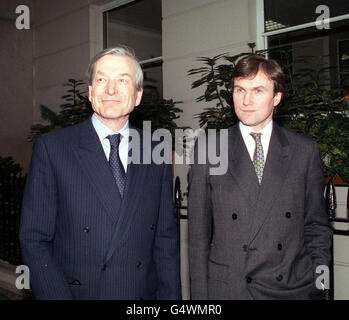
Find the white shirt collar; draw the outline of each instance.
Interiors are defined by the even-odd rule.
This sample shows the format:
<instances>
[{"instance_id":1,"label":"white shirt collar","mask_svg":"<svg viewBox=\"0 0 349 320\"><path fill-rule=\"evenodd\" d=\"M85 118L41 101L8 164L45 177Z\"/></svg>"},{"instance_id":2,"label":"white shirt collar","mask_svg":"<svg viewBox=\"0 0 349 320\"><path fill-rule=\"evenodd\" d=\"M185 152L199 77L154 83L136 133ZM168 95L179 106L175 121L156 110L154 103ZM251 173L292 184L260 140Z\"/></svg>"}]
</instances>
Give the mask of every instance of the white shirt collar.
<instances>
[{"instance_id":1,"label":"white shirt collar","mask_svg":"<svg viewBox=\"0 0 349 320\"><path fill-rule=\"evenodd\" d=\"M92 117L92 123L96 131L101 143L104 152L107 160L109 161L110 151L110 142L108 136L113 134L120 133L123 137L121 140L119 147L119 153L120 159L123 165L126 173L127 170L128 158L129 122L128 120L122 129L116 132L112 130L105 125L94 115Z\"/></svg>"},{"instance_id":2,"label":"white shirt collar","mask_svg":"<svg viewBox=\"0 0 349 320\"><path fill-rule=\"evenodd\" d=\"M93 114L92 117L92 123L94 127L101 142L108 136L114 134L119 133L123 136L123 140L124 140L128 141L129 133L129 121L126 122L126 123L121 130L115 132L105 125Z\"/></svg>"},{"instance_id":3,"label":"white shirt collar","mask_svg":"<svg viewBox=\"0 0 349 320\"><path fill-rule=\"evenodd\" d=\"M240 122L239 123L239 128L248 152L250 156L251 160L253 160L253 156L255 147L255 141L251 135L249 134L252 132L256 132L256 131ZM258 132L262 133L261 139L262 147L263 145L264 156L265 162L266 160L269 148L269 144L272 132L273 125L273 121L271 121L260 131Z\"/></svg>"},{"instance_id":4,"label":"white shirt collar","mask_svg":"<svg viewBox=\"0 0 349 320\"><path fill-rule=\"evenodd\" d=\"M273 126L273 121L271 121L260 131L258 132L262 133L262 137L264 137L269 143L271 135ZM251 137L250 134L252 132L257 132L250 127L245 125L244 125L240 120L239 124L240 130L242 135L244 139Z\"/></svg>"}]
</instances>

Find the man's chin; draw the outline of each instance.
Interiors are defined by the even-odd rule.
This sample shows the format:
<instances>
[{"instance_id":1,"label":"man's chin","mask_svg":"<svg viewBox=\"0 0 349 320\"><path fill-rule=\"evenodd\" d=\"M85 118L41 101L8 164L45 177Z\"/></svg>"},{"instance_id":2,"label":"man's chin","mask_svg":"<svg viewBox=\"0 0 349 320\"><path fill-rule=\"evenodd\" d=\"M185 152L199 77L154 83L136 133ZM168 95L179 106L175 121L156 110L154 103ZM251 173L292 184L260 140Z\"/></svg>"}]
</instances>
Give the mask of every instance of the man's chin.
<instances>
[{"instance_id":1,"label":"man's chin","mask_svg":"<svg viewBox=\"0 0 349 320\"><path fill-rule=\"evenodd\" d=\"M111 114L113 115L107 114L102 114L97 116L100 120L109 121L107 122L114 121L127 120L129 116L129 114L126 115L122 114Z\"/></svg>"},{"instance_id":2,"label":"man's chin","mask_svg":"<svg viewBox=\"0 0 349 320\"><path fill-rule=\"evenodd\" d=\"M251 121L240 120L244 125L249 127L253 127L257 125L255 122Z\"/></svg>"}]
</instances>

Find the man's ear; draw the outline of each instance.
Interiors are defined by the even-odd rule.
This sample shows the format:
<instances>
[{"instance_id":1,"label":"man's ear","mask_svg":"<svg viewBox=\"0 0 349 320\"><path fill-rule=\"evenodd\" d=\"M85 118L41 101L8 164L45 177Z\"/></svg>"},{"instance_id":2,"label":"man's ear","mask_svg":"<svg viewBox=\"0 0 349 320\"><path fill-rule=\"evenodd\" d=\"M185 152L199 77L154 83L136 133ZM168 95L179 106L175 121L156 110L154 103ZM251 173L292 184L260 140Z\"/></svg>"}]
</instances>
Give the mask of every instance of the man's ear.
<instances>
[{"instance_id":1,"label":"man's ear","mask_svg":"<svg viewBox=\"0 0 349 320\"><path fill-rule=\"evenodd\" d=\"M88 87L89 92L88 97L89 101L92 102L91 99L92 87L90 84Z\"/></svg>"},{"instance_id":2,"label":"man's ear","mask_svg":"<svg viewBox=\"0 0 349 320\"><path fill-rule=\"evenodd\" d=\"M143 90L144 89L139 89L141 90L137 90L136 94L136 98L135 107L137 107L140 103L142 98Z\"/></svg>"},{"instance_id":3,"label":"man's ear","mask_svg":"<svg viewBox=\"0 0 349 320\"><path fill-rule=\"evenodd\" d=\"M282 94L281 92L277 92L274 96L273 98L274 102L273 103L274 107L275 107L280 103L282 98Z\"/></svg>"}]
</instances>

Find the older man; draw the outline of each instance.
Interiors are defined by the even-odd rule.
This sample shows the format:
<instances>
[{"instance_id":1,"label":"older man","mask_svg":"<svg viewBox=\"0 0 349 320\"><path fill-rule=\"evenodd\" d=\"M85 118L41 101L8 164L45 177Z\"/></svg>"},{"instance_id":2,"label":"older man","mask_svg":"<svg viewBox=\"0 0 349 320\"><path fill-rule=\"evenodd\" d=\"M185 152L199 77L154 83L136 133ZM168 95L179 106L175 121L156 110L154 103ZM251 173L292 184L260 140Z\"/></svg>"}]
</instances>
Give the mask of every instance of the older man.
<instances>
[{"instance_id":1,"label":"older man","mask_svg":"<svg viewBox=\"0 0 349 320\"><path fill-rule=\"evenodd\" d=\"M30 280L35 297L39 299L180 299L179 251L177 227L173 209L171 167L167 164L128 163L130 127L128 120L130 112L141 103L143 75L141 68L132 51L124 46L104 50L93 59L89 68L89 96L94 112L93 116L83 123L41 136L36 140L26 186L21 219L20 238L24 263L30 267ZM142 146L142 132L138 131L140 138L139 150L141 158L144 151L150 153L154 145Z\"/></svg>"}]
</instances>

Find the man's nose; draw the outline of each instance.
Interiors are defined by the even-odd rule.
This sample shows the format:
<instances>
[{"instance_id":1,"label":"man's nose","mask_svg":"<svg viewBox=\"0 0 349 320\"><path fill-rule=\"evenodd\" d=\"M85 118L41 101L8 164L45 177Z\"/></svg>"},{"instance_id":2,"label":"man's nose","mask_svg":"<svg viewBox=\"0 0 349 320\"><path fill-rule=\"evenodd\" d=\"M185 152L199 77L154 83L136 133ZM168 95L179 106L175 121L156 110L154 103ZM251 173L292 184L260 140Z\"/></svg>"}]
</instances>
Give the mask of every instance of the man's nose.
<instances>
[{"instance_id":1,"label":"man's nose","mask_svg":"<svg viewBox=\"0 0 349 320\"><path fill-rule=\"evenodd\" d=\"M113 95L117 93L117 86L115 81L111 80L110 79L107 83L106 88L106 93L109 95Z\"/></svg>"},{"instance_id":2,"label":"man's nose","mask_svg":"<svg viewBox=\"0 0 349 320\"><path fill-rule=\"evenodd\" d=\"M250 92L246 92L243 99L243 103L244 105L248 105L251 104L252 100L252 94Z\"/></svg>"}]
</instances>

